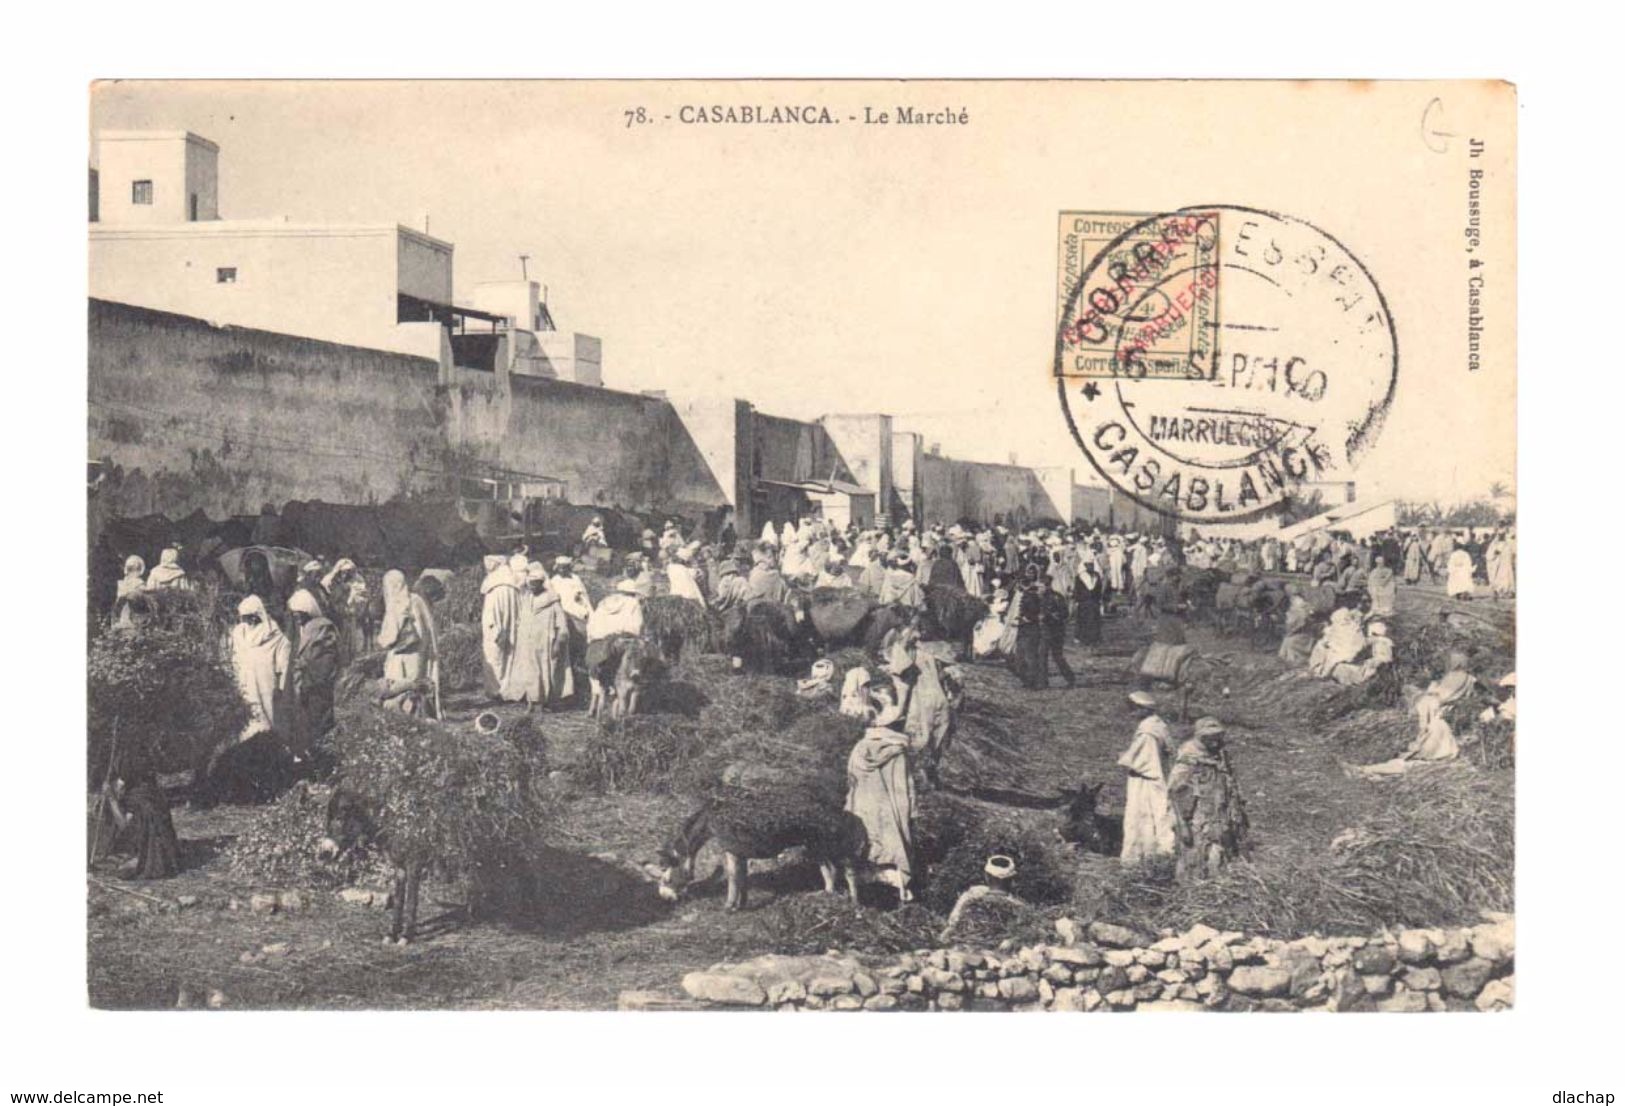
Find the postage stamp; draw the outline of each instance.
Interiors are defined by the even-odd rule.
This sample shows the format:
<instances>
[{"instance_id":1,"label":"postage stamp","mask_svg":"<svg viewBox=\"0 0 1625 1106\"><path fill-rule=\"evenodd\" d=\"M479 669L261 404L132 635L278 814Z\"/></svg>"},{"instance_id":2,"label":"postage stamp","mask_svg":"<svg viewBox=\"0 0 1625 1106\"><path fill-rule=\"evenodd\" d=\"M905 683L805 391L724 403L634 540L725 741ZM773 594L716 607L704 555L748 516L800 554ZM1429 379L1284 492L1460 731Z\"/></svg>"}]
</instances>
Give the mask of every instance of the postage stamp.
<instances>
[{"instance_id":1,"label":"postage stamp","mask_svg":"<svg viewBox=\"0 0 1625 1106\"><path fill-rule=\"evenodd\" d=\"M1191 365L1205 361L1214 333L1208 325L1217 309L1217 273L1212 250L1217 234L1217 212L1177 213L1171 215L1062 212L1059 240L1059 309L1064 321L1073 291L1083 292L1072 319L1071 342L1064 370L1068 375L1102 377L1127 375L1142 379L1187 378ZM1114 324L1127 330L1129 352L1120 364L1111 341ZM1182 284L1172 272L1181 262L1186 270ZM1087 271L1099 277L1085 288L1081 281Z\"/></svg>"},{"instance_id":2,"label":"postage stamp","mask_svg":"<svg viewBox=\"0 0 1625 1106\"><path fill-rule=\"evenodd\" d=\"M1063 414L1080 449L1107 481L1146 507L1196 524L1240 521L1274 509L1296 485L1346 480L1379 433L1397 385L1398 351L1394 325L1379 286L1361 262L1335 238L1308 222L1278 213L1213 204L1146 216L1063 212L1059 236L1061 292L1054 367Z\"/></svg>"}]
</instances>

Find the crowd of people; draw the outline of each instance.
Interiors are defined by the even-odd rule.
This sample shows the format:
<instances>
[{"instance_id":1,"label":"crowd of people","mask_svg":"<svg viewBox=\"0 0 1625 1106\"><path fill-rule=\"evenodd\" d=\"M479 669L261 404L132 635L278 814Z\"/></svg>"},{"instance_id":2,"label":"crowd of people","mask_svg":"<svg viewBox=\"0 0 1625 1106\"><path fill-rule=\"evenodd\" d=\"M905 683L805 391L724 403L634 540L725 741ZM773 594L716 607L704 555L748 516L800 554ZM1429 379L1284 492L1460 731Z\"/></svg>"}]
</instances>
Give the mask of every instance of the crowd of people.
<instances>
[{"instance_id":1,"label":"crowd of people","mask_svg":"<svg viewBox=\"0 0 1625 1106\"><path fill-rule=\"evenodd\" d=\"M1399 527L1356 538L1347 532L1322 527L1287 542L1270 536L1249 540L1213 537L1191 541L1186 563L1195 568L1224 568L1233 571L1307 575L1315 586L1328 582L1344 592L1363 589L1375 574L1379 591L1394 583L1442 585L1449 598L1474 599L1484 587L1494 599L1512 598L1516 590L1516 541L1513 529Z\"/></svg>"},{"instance_id":2,"label":"crowd of people","mask_svg":"<svg viewBox=\"0 0 1625 1106\"><path fill-rule=\"evenodd\" d=\"M638 549L623 556L613 589L595 604L577 567L614 565L601 519L593 519L567 554L545 563L524 549L484 558L479 621L482 691L486 700L552 709L577 702L577 690L615 638L642 632L646 601L658 594L682 597L717 612L788 599L796 588L858 588L882 605L923 608L931 588L951 588L987 602L987 613L970 637L975 659L1004 659L1026 689L1047 688L1052 667L1069 688L1078 680L1064 653L1068 637L1087 648L1101 644L1103 621L1119 609L1155 620L1154 642L1182 646L1193 573L1216 574L1249 588L1279 588L1282 600L1280 656L1307 675L1350 687L1383 682L1394 674L1395 644L1387 631L1399 585L1443 580L1447 595L1468 597L1480 580L1498 597L1513 594L1515 548L1510 530L1481 535L1446 531L1387 532L1360 539L1322 530L1292 542L1128 533L1090 525L833 525L818 518L765 525L756 539L742 541L727 527L709 544L691 538L678 518L642 532ZM386 707L431 718L444 716L436 607L446 598L449 572L388 570L375 597L352 559L309 560L279 575L264 552L250 549L239 566L244 589L226 647L249 717L239 738L274 732L300 757L332 726L336 680L349 664L368 654L383 661L373 700ZM904 627L886 638L874 676L859 668L841 690L842 710L865 718L868 728L850 754L848 807L869 826L872 861L891 873L902 898L909 898L915 788L932 785L951 736L964 682L954 659ZM1173 854L1181 879L1209 875L1242 849L1248 824L1215 718L1202 718L1178 748L1153 699L1138 691L1131 702L1142 717L1119 764L1128 776L1122 857L1133 863ZM1356 770L1375 777L1458 754L1450 714L1474 686L1461 657L1428 687L1403 689L1418 725L1416 741L1393 761ZM169 547L149 573L141 557L128 557L110 619L118 630L139 627L160 594L192 587L178 547ZM1494 714L1511 718L1513 677L1508 673Z\"/></svg>"},{"instance_id":3,"label":"crowd of people","mask_svg":"<svg viewBox=\"0 0 1625 1106\"><path fill-rule=\"evenodd\" d=\"M929 587L948 587L985 601L989 612L972 634L972 649L978 659L1006 658L1025 688L1048 687L1051 667L1069 687L1077 682L1061 648L1069 636L1084 645L1099 645L1103 617L1118 603L1131 602L1139 587L1160 565L1178 562L1178 542L1158 536L1117 532L1083 524L1019 526L936 523L922 528L910 519L893 526L835 528L816 520L765 526L757 540L736 559L740 584L719 591L720 604L783 598L790 586L859 588L881 605L924 608Z\"/></svg>"}]
</instances>

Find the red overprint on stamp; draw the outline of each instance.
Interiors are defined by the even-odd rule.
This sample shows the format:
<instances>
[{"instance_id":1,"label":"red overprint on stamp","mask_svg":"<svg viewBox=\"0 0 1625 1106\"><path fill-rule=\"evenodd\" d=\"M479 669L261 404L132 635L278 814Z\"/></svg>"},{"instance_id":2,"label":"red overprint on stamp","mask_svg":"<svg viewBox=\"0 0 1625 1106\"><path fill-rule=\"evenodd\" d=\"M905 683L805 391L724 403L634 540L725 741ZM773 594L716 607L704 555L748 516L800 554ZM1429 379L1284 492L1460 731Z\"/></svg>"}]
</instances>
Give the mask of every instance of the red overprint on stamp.
<instances>
[{"instance_id":1,"label":"red overprint on stamp","mask_svg":"<svg viewBox=\"0 0 1625 1106\"><path fill-rule=\"evenodd\" d=\"M1144 377L1148 372L1143 356L1147 350L1164 341L1187 324L1192 309L1205 305L1215 295L1218 280L1217 269L1210 265L1198 269L1185 286L1172 297L1164 311L1150 322L1137 327L1116 350L1116 359L1129 377Z\"/></svg>"},{"instance_id":2,"label":"red overprint on stamp","mask_svg":"<svg viewBox=\"0 0 1625 1106\"><path fill-rule=\"evenodd\" d=\"M1343 245L1306 221L1254 209L1217 205L1153 216L1061 214L1060 301L1054 368L1063 411L1078 446L1107 481L1147 507L1196 523L1239 521L1274 510L1297 485L1346 480L1379 431L1397 383L1397 345L1393 324L1376 281Z\"/></svg>"},{"instance_id":3,"label":"red overprint on stamp","mask_svg":"<svg viewBox=\"0 0 1625 1106\"><path fill-rule=\"evenodd\" d=\"M1219 235L1217 212L1189 211L1162 216L1090 216L1071 213L1062 214L1061 259L1060 344L1067 355L1059 360L1059 374L1073 376L1152 378L1189 376L1192 363L1204 357L1208 334L1204 324L1217 306L1218 270L1212 259Z\"/></svg>"}]
</instances>

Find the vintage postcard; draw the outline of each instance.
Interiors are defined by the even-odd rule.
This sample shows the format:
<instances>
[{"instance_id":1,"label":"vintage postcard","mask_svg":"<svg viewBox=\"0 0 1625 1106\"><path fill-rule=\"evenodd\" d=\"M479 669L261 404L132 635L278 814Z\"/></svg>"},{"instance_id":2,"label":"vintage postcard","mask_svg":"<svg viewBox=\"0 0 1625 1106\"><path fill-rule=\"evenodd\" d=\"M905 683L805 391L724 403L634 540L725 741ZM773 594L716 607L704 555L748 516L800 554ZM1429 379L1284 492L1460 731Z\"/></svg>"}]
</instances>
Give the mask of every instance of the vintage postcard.
<instances>
[{"instance_id":1,"label":"vintage postcard","mask_svg":"<svg viewBox=\"0 0 1625 1106\"><path fill-rule=\"evenodd\" d=\"M1503 82L843 81L107 81L91 87L88 161L88 992L94 1008L949 1011L1499 1011L1513 1006L1516 536L1516 93Z\"/></svg>"}]
</instances>

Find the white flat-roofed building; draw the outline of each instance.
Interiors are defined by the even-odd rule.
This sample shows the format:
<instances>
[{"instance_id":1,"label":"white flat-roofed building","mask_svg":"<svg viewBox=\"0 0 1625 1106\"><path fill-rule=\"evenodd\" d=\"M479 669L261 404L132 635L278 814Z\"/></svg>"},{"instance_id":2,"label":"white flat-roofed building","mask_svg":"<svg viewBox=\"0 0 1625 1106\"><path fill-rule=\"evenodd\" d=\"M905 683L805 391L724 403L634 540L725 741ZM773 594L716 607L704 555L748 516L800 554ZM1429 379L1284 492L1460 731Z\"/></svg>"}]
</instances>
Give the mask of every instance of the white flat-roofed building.
<instances>
[{"instance_id":1,"label":"white flat-roofed building","mask_svg":"<svg viewBox=\"0 0 1625 1106\"><path fill-rule=\"evenodd\" d=\"M545 302L541 300L539 283L528 279L514 281L483 282L476 285L470 303L480 311L502 316L511 322L510 371L516 374L552 378L597 386L602 386L602 344L599 338L557 328Z\"/></svg>"},{"instance_id":2,"label":"white flat-roofed building","mask_svg":"<svg viewBox=\"0 0 1625 1106\"><path fill-rule=\"evenodd\" d=\"M218 146L210 140L186 131L118 131L99 131L96 137L98 152L98 219L103 222L137 224L170 224L218 219Z\"/></svg>"},{"instance_id":3,"label":"white flat-roofed building","mask_svg":"<svg viewBox=\"0 0 1625 1106\"><path fill-rule=\"evenodd\" d=\"M351 225L303 225L284 222L221 220L160 226L93 225L90 232L90 294L94 297L231 324L352 345L440 358L440 336L423 322L447 323L457 310L451 307L452 245L395 224Z\"/></svg>"},{"instance_id":4,"label":"white flat-roofed building","mask_svg":"<svg viewBox=\"0 0 1625 1106\"><path fill-rule=\"evenodd\" d=\"M451 330L467 323L467 313L453 305L453 245L396 223L336 224L295 223L285 219L219 219L217 146L189 132L119 132L98 134L97 220L89 225L90 296L255 329L445 360Z\"/></svg>"}]
</instances>

